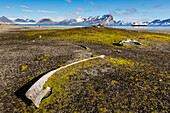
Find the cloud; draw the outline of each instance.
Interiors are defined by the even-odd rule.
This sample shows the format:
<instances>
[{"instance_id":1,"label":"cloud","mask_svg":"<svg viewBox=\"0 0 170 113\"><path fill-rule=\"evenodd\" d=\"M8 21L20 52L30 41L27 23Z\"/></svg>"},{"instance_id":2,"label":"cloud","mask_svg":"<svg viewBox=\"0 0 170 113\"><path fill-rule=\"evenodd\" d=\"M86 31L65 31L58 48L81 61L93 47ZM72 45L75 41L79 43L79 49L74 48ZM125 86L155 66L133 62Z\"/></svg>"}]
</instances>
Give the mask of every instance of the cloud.
<instances>
[{"instance_id":1,"label":"cloud","mask_svg":"<svg viewBox=\"0 0 170 113\"><path fill-rule=\"evenodd\" d=\"M27 12L33 12L46 13L59 13L55 11L51 11L39 10L30 10L22 9L22 11Z\"/></svg>"},{"instance_id":2,"label":"cloud","mask_svg":"<svg viewBox=\"0 0 170 113\"><path fill-rule=\"evenodd\" d=\"M128 8L130 9L126 9L126 11L130 12L134 12L138 11L134 8Z\"/></svg>"},{"instance_id":3,"label":"cloud","mask_svg":"<svg viewBox=\"0 0 170 113\"><path fill-rule=\"evenodd\" d=\"M85 10L82 8L79 7L74 9L79 10L84 12Z\"/></svg>"},{"instance_id":4,"label":"cloud","mask_svg":"<svg viewBox=\"0 0 170 113\"><path fill-rule=\"evenodd\" d=\"M150 21L152 19L144 18L137 18L133 17L129 17L128 16L127 21L135 22L133 21L142 21L140 22L146 21Z\"/></svg>"},{"instance_id":5,"label":"cloud","mask_svg":"<svg viewBox=\"0 0 170 113\"><path fill-rule=\"evenodd\" d=\"M95 3L91 1L90 3L91 5L95 5Z\"/></svg>"},{"instance_id":6,"label":"cloud","mask_svg":"<svg viewBox=\"0 0 170 113\"><path fill-rule=\"evenodd\" d=\"M7 17L11 20L14 20L19 18L22 19L26 19L31 17L23 16L13 16L11 17Z\"/></svg>"},{"instance_id":7,"label":"cloud","mask_svg":"<svg viewBox=\"0 0 170 113\"><path fill-rule=\"evenodd\" d=\"M92 12L90 10L86 10L82 8L78 7L74 9L84 12Z\"/></svg>"},{"instance_id":8,"label":"cloud","mask_svg":"<svg viewBox=\"0 0 170 113\"><path fill-rule=\"evenodd\" d=\"M122 11L122 9L120 8L117 9L113 10L110 10L110 14L112 14L114 16L119 16L117 17L122 16L124 16L136 13L138 11L134 8L130 8L126 9L127 10L121 13L116 12L118 11Z\"/></svg>"},{"instance_id":9,"label":"cloud","mask_svg":"<svg viewBox=\"0 0 170 113\"><path fill-rule=\"evenodd\" d=\"M75 12L72 14L77 15L84 14L80 12L79 12Z\"/></svg>"},{"instance_id":10,"label":"cloud","mask_svg":"<svg viewBox=\"0 0 170 113\"><path fill-rule=\"evenodd\" d=\"M58 16L51 18L56 21L62 21L66 19L67 19L67 17L61 16Z\"/></svg>"},{"instance_id":11,"label":"cloud","mask_svg":"<svg viewBox=\"0 0 170 113\"><path fill-rule=\"evenodd\" d=\"M10 6L6 6L5 8L12 8Z\"/></svg>"},{"instance_id":12,"label":"cloud","mask_svg":"<svg viewBox=\"0 0 170 113\"><path fill-rule=\"evenodd\" d=\"M38 10L35 12L47 13L59 13L55 11L46 11L42 10Z\"/></svg>"},{"instance_id":13,"label":"cloud","mask_svg":"<svg viewBox=\"0 0 170 113\"><path fill-rule=\"evenodd\" d=\"M115 9L115 11L122 11L124 9L120 8L116 8L118 9Z\"/></svg>"},{"instance_id":14,"label":"cloud","mask_svg":"<svg viewBox=\"0 0 170 113\"><path fill-rule=\"evenodd\" d=\"M142 17L149 16L147 14L143 14L141 15Z\"/></svg>"},{"instance_id":15,"label":"cloud","mask_svg":"<svg viewBox=\"0 0 170 113\"><path fill-rule=\"evenodd\" d=\"M22 11L27 12L35 12L32 10L28 10L22 9Z\"/></svg>"},{"instance_id":16,"label":"cloud","mask_svg":"<svg viewBox=\"0 0 170 113\"><path fill-rule=\"evenodd\" d=\"M144 16L148 16L148 12L143 11L142 13L141 11L141 16L146 17Z\"/></svg>"},{"instance_id":17,"label":"cloud","mask_svg":"<svg viewBox=\"0 0 170 113\"><path fill-rule=\"evenodd\" d=\"M76 17L81 15L85 13L79 12L74 12L70 14L67 14L67 16L69 16Z\"/></svg>"},{"instance_id":18,"label":"cloud","mask_svg":"<svg viewBox=\"0 0 170 113\"><path fill-rule=\"evenodd\" d=\"M20 7L25 8L29 8L29 7L24 5L20 5Z\"/></svg>"},{"instance_id":19,"label":"cloud","mask_svg":"<svg viewBox=\"0 0 170 113\"><path fill-rule=\"evenodd\" d=\"M142 12L143 14L147 14L149 12L144 12L146 11Z\"/></svg>"},{"instance_id":20,"label":"cloud","mask_svg":"<svg viewBox=\"0 0 170 113\"><path fill-rule=\"evenodd\" d=\"M114 16L124 16L130 14L126 12L120 13L115 12L117 11L110 10L110 14Z\"/></svg>"},{"instance_id":21,"label":"cloud","mask_svg":"<svg viewBox=\"0 0 170 113\"><path fill-rule=\"evenodd\" d=\"M95 6L95 8L100 9L104 8L101 6Z\"/></svg>"},{"instance_id":22,"label":"cloud","mask_svg":"<svg viewBox=\"0 0 170 113\"><path fill-rule=\"evenodd\" d=\"M95 3L91 1L90 4L94 6L94 7L98 9L102 9L104 7L95 5Z\"/></svg>"},{"instance_id":23,"label":"cloud","mask_svg":"<svg viewBox=\"0 0 170 113\"><path fill-rule=\"evenodd\" d=\"M129 17L126 19L131 20L141 20L142 18Z\"/></svg>"},{"instance_id":24,"label":"cloud","mask_svg":"<svg viewBox=\"0 0 170 113\"><path fill-rule=\"evenodd\" d=\"M153 8L158 8L162 6L160 5L157 5L153 6Z\"/></svg>"},{"instance_id":25,"label":"cloud","mask_svg":"<svg viewBox=\"0 0 170 113\"><path fill-rule=\"evenodd\" d=\"M70 3L71 3L71 0L64 0L66 1Z\"/></svg>"}]
</instances>

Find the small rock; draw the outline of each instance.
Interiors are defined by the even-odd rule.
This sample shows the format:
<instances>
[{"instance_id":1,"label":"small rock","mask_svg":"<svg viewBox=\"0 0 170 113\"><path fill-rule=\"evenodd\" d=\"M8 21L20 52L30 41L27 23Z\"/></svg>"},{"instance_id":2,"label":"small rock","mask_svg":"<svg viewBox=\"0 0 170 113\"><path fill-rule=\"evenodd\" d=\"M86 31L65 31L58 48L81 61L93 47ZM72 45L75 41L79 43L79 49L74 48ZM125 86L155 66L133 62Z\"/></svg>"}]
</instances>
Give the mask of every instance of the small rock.
<instances>
[{"instance_id":1,"label":"small rock","mask_svg":"<svg viewBox=\"0 0 170 113\"><path fill-rule=\"evenodd\" d=\"M134 44L139 45L140 45L142 44L138 42L134 42Z\"/></svg>"},{"instance_id":2,"label":"small rock","mask_svg":"<svg viewBox=\"0 0 170 113\"><path fill-rule=\"evenodd\" d=\"M163 79L158 80L161 82L162 80Z\"/></svg>"},{"instance_id":3,"label":"small rock","mask_svg":"<svg viewBox=\"0 0 170 113\"><path fill-rule=\"evenodd\" d=\"M122 51L121 50L117 50L117 52L121 53Z\"/></svg>"}]
</instances>

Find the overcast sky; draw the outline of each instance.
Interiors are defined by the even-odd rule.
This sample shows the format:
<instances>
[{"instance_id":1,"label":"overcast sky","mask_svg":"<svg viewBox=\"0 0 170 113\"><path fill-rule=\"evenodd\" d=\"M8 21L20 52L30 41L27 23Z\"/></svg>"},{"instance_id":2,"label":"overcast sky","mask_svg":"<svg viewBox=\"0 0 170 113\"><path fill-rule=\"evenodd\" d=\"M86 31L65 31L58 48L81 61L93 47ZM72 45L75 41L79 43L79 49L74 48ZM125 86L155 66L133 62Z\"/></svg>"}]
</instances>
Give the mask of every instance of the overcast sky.
<instances>
[{"instance_id":1,"label":"overcast sky","mask_svg":"<svg viewBox=\"0 0 170 113\"><path fill-rule=\"evenodd\" d=\"M5 16L11 19L18 18L31 18L37 20L39 20L45 17L47 17L52 19L56 21L60 21L67 18L74 18L80 16L86 17L91 16L95 16L107 14L112 14L114 19L116 21L120 20L134 22L146 21L150 21L154 19L165 19L170 18L170 0L1 0L0 7L0 16Z\"/></svg>"}]
</instances>

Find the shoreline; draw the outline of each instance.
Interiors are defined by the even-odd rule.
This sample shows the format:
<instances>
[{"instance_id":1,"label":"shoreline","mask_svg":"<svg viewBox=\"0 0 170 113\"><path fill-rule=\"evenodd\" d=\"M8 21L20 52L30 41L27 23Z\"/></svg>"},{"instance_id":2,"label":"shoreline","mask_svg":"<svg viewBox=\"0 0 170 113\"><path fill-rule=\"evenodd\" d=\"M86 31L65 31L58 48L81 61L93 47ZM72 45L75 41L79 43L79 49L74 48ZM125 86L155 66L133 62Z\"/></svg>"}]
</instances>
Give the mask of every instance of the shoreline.
<instances>
[{"instance_id":1,"label":"shoreline","mask_svg":"<svg viewBox=\"0 0 170 113\"><path fill-rule=\"evenodd\" d=\"M57 27L47 26L39 26L41 27L37 26L18 26L4 25L0 25L0 33L4 33L13 31L17 32L24 31L39 30L48 30L63 29L70 29L75 27L71 27L67 26L68 27L63 26L59 27L61 26Z\"/></svg>"},{"instance_id":2,"label":"shoreline","mask_svg":"<svg viewBox=\"0 0 170 113\"><path fill-rule=\"evenodd\" d=\"M68 26L39 26L41 27L37 26L18 26L4 25L0 25L0 33L2 33L14 31L18 32L19 31L24 31L39 30L48 30L63 29L69 29L74 28L76 27ZM170 34L170 29L143 29L127 28L115 28L117 29L121 29L130 30L142 32L152 32L157 33Z\"/></svg>"},{"instance_id":3,"label":"shoreline","mask_svg":"<svg viewBox=\"0 0 170 113\"><path fill-rule=\"evenodd\" d=\"M170 29L136 29L126 28L126 30L130 30L144 32L152 32L157 33L170 34Z\"/></svg>"}]
</instances>

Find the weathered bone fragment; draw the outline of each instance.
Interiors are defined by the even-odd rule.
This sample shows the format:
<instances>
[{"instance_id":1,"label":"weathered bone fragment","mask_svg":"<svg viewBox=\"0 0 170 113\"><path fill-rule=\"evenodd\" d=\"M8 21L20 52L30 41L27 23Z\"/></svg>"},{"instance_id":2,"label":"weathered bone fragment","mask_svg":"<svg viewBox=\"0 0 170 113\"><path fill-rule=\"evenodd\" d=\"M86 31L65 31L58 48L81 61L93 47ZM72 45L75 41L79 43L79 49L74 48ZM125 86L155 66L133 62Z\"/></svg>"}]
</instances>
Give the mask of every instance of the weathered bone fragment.
<instances>
[{"instance_id":1,"label":"weathered bone fragment","mask_svg":"<svg viewBox=\"0 0 170 113\"><path fill-rule=\"evenodd\" d=\"M133 43L137 45L142 45L138 42L140 41L128 39L127 40L123 40L118 43L120 46L123 46L123 43Z\"/></svg>"},{"instance_id":2,"label":"weathered bone fragment","mask_svg":"<svg viewBox=\"0 0 170 113\"><path fill-rule=\"evenodd\" d=\"M47 88L43 90L39 93L34 101L35 106L38 108L41 101L44 96L49 92L51 88L49 87L47 87Z\"/></svg>"},{"instance_id":3,"label":"weathered bone fragment","mask_svg":"<svg viewBox=\"0 0 170 113\"><path fill-rule=\"evenodd\" d=\"M32 101L38 109L39 107L39 105L43 97L50 91L50 87L47 87L47 88L43 90L43 87L45 83L51 75L52 75L56 72L62 69L73 65L78 63L93 59L100 58L104 58L105 56L106 55L101 55L99 56L90 58L81 60L76 62L74 62L65 66L59 68L55 70L53 70L49 72L42 77L29 88L25 95L26 95L26 97Z\"/></svg>"}]
</instances>

